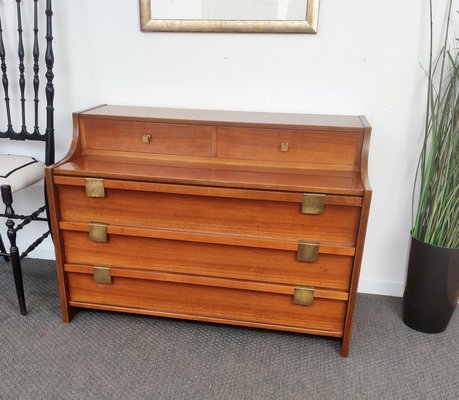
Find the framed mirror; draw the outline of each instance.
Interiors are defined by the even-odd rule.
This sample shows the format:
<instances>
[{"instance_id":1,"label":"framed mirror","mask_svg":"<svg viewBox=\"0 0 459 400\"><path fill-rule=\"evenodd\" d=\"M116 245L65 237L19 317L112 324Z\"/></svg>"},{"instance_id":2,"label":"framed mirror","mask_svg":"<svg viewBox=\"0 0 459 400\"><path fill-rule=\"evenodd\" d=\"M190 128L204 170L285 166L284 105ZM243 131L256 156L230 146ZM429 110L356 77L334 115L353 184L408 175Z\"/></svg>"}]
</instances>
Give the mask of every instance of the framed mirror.
<instances>
[{"instance_id":1,"label":"framed mirror","mask_svg":"<svg viewBox=\"0 0 459 400\"><path fill-rule=\"evenodd\" d=\"M300 33L317 33L319 0L140 0L140 14L141 30L145 32L152 31L165 31L174 32L178 31L199 32L235 32Z\"/></svg>"}]
</instances>

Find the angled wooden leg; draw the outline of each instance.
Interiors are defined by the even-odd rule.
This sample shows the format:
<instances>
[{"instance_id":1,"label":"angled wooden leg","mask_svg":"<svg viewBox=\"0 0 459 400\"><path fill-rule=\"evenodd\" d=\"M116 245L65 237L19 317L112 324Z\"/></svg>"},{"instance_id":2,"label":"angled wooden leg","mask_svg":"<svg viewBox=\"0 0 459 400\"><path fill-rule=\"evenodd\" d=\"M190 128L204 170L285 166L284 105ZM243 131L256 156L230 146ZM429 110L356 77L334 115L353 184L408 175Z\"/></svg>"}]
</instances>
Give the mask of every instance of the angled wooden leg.
<instances>
[{"instance_id":1,"label":"angled wooden leg","mask_svg":"<svg viewBox=\"0 0 459 400\"><path fill-rule=\"evenodd\" d=\"M25 300L23 284L22 271L20 260L19 250L16 243L16 238L15 223L10 217L6 223L7 229L7 235L10 242L10 254L14 280L21 314L25 316L27 312L26 309ZM1 188L2 200L6 207L5 212L6 216L14 216L14 211L12 207L12 201L13 203L11 188L9 185L2 185Z\"/></svg>"}]
</instances>

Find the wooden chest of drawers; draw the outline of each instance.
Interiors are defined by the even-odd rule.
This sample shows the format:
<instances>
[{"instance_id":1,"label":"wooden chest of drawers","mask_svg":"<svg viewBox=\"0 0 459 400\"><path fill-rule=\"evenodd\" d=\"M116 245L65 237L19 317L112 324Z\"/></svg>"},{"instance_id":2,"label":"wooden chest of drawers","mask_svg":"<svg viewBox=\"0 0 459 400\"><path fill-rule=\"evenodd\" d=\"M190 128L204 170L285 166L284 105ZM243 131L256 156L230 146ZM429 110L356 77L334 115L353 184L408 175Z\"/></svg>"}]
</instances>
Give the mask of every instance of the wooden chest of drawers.
<instances>
[{"instance_id":1,"label":"wooden chest of drawers","mask_svg":"<svg viewBox=\"0 0 459 400\"><path fill-rule=\"evenodd\" d=\"M370 128L364 117L255 113L107 106L102 106L74 114L74 138L70 152L64 160L48 169L46 174L64 322L68 322L77 308L92 308L249 326L337 337L342 339L342 354L347 356L371 193L367 177L367 162Z\"/></svg>"}]
</instances>

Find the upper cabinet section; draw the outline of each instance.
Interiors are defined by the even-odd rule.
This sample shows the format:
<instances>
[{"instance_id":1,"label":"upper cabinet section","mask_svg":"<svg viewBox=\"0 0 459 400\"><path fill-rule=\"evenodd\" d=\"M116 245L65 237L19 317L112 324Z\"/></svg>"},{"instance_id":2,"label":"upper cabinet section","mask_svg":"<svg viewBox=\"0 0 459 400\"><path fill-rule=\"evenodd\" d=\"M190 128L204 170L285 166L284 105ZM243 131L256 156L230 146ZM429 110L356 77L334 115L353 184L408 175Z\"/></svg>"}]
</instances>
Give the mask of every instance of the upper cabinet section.
<instances>
[{"instance_id":1,"label":"upper cabinet section","mask_svg":"<svg viewBox=\"0 0 459 400\"><path fill-rule=\"evenodd\" d=\"M358 195L369 188L366 172L370 127L363 116L343 116L197 110L115 106L105 105L74 114L74 139L72 148L65 160L59 164L56 171L63 174L116 178L127 175L132 179L160 182L200 185L217 185L223 187L237 187L306 192Z\"/></svg>"},{"instance_id":2,"label":"upper cabinet section","mask_svg":"<svg viewBox=\"0 0 459 400\"><path fill-rule=\"evenodd\" d=\"M290 168L304 168L308 169L354 171L359 170L361 150L365 130L360 117L244 112L236 112L107 106L104 106L79 114L80 133L84 154L115 155L110 152L127 152L138 153L137 158L153 158L168 155L183 156L182 161L199 160L199 158L210 158L214 160L200 160L206 162L234 164L248 163L252 165L266 165Z\"/></svg>"}]
</instances>

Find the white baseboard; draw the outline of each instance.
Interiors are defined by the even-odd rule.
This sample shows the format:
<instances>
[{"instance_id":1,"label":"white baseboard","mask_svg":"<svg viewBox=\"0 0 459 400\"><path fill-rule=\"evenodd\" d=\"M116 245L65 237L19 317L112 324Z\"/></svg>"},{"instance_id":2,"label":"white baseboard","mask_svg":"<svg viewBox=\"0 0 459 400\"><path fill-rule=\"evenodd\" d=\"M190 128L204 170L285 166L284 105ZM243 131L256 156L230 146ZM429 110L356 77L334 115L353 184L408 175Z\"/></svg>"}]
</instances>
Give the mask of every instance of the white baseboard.
<instances>
[{"instance_id":1,"label":"white baseboard","mask_svg":"<svg viewBox=\"0 0 459 400\"><path fill-rule=\"evenodd\" d=\"M404 291L405 283L403 282L382 281L374 280L361 279L359 283L358 290L359 293L363 293L383 295L389 296L402 297Z\"/></svg>"},{"instance_id":2,"label":"white baseboard","mask_svg":"<svg viewBox=\"0 0 459 400\"><path fill-rule=\"evenodd\" d=\"M404 282L379 281L375 280L369 280L361 279L359 283L358 292L363 293L383 295L399 297L403 297L404 286ZM30 257L33 258L51 260L55 260L54 248L41 245L31 253Z\"/></svg>"}]
</instances>

